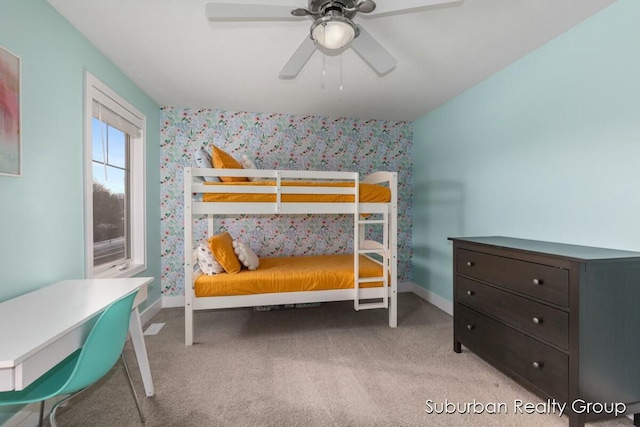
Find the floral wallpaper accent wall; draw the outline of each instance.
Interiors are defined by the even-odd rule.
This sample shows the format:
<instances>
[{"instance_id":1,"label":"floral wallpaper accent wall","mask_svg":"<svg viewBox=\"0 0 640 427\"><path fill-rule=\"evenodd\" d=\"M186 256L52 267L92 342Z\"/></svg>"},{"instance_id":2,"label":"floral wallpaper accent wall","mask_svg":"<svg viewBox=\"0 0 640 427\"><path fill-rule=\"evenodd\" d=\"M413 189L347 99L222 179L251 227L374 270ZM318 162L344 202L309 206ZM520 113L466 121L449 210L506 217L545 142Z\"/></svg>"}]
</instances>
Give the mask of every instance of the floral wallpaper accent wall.
<instances>
[{"instance_id":1,"label":"floral wallpaper accent wall","mask_svg":"<svg viewBox=\"0 0 640 427\"><path fill-rule=\"evenodd\" d=\"M250 155L259 169L358 171L362 176L375 171L397 171L399 184L398 234L398 270L400 283L410 281L411 236L412 124L407 122L240 112L164 107L161 114L161 211L162 287L164 296L184 295L183 214L183 168L193 165L193 153L204 147L209 153L214 144L240 160L242 154ZM260 257L352 252L353 243L353 217L348 215L242 216L215 219L216 231L227 230L233 237L243 239ZM199 218L194 225L195 237L206 238L206 221Z\"/></svg>"}]
</instances>

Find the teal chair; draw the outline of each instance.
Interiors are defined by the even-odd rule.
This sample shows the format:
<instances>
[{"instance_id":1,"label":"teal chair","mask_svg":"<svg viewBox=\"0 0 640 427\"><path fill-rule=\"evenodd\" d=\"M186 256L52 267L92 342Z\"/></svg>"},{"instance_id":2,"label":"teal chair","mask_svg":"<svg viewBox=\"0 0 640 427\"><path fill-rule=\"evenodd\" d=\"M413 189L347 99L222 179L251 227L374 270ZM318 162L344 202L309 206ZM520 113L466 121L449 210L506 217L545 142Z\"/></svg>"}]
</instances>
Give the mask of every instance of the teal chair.
<instances>
[{"instance_id":1,"label":"teal chair","mask_svg":"<svg viewBox=\"0 0 640 427\"><path fill-rule=\"evenodd\" d=\"M40 426L42 425L45 400L62 395L69 395L55 404L50 412L50 422L52 427L56 427L55 414L59 406L64 405L71 399L99 380L110 371L117 362L120 357L123 361L130 385L142 423L145 422L131 379L123 354L123 350L127 335L131 310L136 292L113 303L102 312L88 336L82 348L73 353L25 389L20 391L0 392L0 405L16 405L40 402Z\"/></svg>"}]
</instances>

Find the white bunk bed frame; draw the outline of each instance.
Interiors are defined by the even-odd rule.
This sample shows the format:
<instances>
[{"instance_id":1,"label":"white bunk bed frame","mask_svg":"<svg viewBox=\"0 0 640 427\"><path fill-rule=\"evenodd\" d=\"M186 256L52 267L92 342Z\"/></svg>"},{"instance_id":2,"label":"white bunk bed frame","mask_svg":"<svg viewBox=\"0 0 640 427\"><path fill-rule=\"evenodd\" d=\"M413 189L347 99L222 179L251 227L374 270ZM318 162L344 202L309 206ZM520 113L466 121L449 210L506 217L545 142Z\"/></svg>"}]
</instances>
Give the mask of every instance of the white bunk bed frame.
<instances>
[{"instance_id":1,"label":"white bunk bed frame","mask_svg":"<svg viewBox=\"0 0 640 427\"><path fill-rule=\"evenodd\" d=\"M397 328L397 172L374 172L360 181L359 173L351 172L300 171L244 169L210 169L186 167L184 171L184 233L185 277L185 345L192 345L194 332L193 315L194 310L202 310L273 305L354 300L354 310L385 308L389 310L389 327ZM200 273L194 247L193 228L193 219L207 215L208 236L214 235L214 217L235 214L266 214L277 215L300 214L351 214L354 218L354 289L344 289L227 296L196 297L194 291L194 280ZM276 202L239 203L235 202L202 202L197 196L205 193L259 193L276 195ZM355 202L317 203L282 202L282 194L352 194ZM371 184L387 184L392 195L389 203L359 203L359 186L360 182ZM253 177L276 181L274 186L245 185L239 186L204 184L197 178L210 176ZM383 267L383 277L359 278L359 255L365 255ZM282 186L282 182L287 180L324 181L348 181L354 183L351 187ZM364 239L366 225L383 226L383 242L378 242ZM358 285L368 282L383 282L383 287L362 288ZM382 300L373 303L360 300ZM378 215L361 216L361 213ZM379 259L373 258L372 254L377 254Z\"/></svg>"}]
</instances>

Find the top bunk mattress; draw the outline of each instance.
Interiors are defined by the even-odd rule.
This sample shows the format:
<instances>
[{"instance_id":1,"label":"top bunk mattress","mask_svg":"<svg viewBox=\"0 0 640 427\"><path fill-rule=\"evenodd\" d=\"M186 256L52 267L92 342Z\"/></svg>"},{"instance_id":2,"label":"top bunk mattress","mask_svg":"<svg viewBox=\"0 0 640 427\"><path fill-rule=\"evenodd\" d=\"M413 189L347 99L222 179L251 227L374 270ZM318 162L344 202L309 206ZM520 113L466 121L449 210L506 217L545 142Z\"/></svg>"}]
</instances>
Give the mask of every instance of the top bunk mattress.
<instances>
[{"instance_id":1,"label":"top bunk mattress","mask_svg":"<svg viewBox=\"0 0 640 427\"><path fill-rule=\"evenodd\" d=\"M244 295L285 292L343 289L352 289L354 280L353 254L340 254L338 255L323 255L284 257L269 257L261 258L259 268L255 270L242 270L237 274L224 273L213 275L200 274L195 281L195 297ZM360 277L383 277L382 266L361 254L359 261ZM361 283L361 288L382 286L382 282Z\"/></svg>"},{"instance_id":2,"label":"top bunk mattress","mask_svg":"<svg viewBox=\"0 0 640 427\"><path fill-rule=\"evenodd\" d=\"M276 203L276 194L256 193L235 193L203 193L203 202L261 202ZM354 196L349 194L289 194L285 193L281 195L281 202L318 203L354 203ZM391 192L389 188L381 185L359 183L359 199L360 203L388 203L391 199ZM354 186L353 182L331 182L309 181L282 181L281 187L308 187L331 188L348 188ZM276 181L255 181L253 182L206 182L207 185L224 186L236 187L241 186L253 187L276 186Z\"/></svg>"}]
</instances>

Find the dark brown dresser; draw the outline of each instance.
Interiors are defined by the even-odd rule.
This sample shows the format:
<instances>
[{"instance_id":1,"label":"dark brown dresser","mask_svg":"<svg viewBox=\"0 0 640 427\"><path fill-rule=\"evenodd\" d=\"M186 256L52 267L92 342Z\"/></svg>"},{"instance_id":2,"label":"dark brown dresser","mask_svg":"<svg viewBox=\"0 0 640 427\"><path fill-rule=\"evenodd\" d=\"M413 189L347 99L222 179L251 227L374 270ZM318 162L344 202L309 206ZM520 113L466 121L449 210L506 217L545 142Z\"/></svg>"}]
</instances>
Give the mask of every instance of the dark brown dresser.
<instances>
[{"instance_id":1,"label":"dark brown dresser","mask_svg":"<svg viewBox=\"0 0 640 427\"><path fill-rule=\"evenodd\" d=\"M625 404L627 414L634 414L634 425L640 425L640 399L640 253L503 237L449 238L453 242L454 304L454 351L460 353L463 345L544 399L566 402L570 426L581 426L587 422L609 417Z\"/></svg>"}]
</instances>

